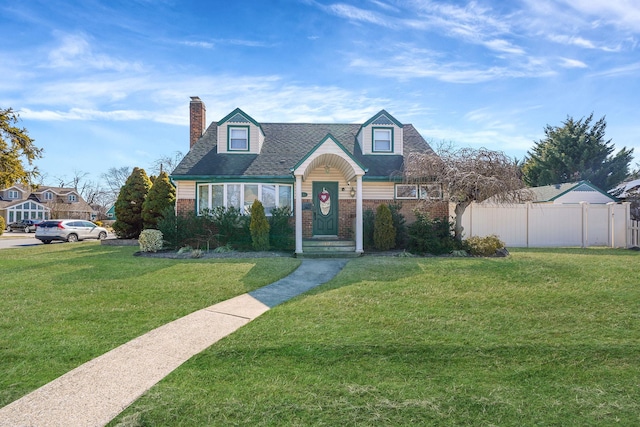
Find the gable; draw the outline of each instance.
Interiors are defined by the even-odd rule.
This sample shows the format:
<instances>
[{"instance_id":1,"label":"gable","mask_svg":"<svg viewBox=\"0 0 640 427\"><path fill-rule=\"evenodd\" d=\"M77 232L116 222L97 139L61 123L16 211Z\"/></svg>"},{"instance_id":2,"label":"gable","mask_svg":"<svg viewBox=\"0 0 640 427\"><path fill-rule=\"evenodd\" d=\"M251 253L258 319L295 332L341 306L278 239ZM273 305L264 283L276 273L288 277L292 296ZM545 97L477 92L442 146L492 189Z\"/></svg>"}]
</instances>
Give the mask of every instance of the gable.
<instances>
[{"instance_id":1,"label":"gable","mask_svg":"<svg viewBox=\"0 0 640 427\"><path fill-rule=\"evenodd\" d=\"M363 124L357 136L357 140L362 153L366 155L404 155L404 148L403 125L399 122L390 114L384 110L382 110Z\"/></svg>"}]
</instances>

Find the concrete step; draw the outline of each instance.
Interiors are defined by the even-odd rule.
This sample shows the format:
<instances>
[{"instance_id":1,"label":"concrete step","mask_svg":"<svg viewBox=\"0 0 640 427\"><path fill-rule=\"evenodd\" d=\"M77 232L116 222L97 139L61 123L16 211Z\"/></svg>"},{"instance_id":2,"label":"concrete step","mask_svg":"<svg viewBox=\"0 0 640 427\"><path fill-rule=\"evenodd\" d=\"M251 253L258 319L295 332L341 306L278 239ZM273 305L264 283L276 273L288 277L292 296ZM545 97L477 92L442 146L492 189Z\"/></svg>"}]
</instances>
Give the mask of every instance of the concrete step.
<instances>
[{"instance_id":1,"label":"concrete step","mask_svg":"<svg viewBox=\"0 0 640 427\"><path fill-rule=\"evenodd\" d=\"M357 257L361 255L355 252L355 242L350 240L342 240L335 238L323 238L319 239L315 238L303 240L303 254L298 254L297 257L304 258L336 258Z\"/></svg>"}]
</instances>

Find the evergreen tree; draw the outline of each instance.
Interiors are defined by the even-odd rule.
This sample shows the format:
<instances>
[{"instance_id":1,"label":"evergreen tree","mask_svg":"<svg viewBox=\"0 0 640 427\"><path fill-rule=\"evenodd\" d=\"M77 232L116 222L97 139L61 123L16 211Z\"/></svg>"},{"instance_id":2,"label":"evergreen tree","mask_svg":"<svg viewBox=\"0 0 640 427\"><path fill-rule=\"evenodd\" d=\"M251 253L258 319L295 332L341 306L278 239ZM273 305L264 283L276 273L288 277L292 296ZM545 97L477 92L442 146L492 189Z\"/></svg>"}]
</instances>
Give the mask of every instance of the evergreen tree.
<instances>
[{"instance_id":1,"label":"evergreen tree","mask_svg":"<svg viewBox=\"0 0 640 427\"><path fill-rule=\"evenodd\" d=\"M610 139L605 141L606 120L604 116L592 125L593 113L585 119L575 120L571 117L566 118L561 127L547 125L545 129L545 138L537 142L531 151L529 151L522 170L525 183L530 186L539 186L586 180L606 191L614 187L625 179L629 173L629 165L632 158L633 149L622 148L617 154L613 155L615 148Z\"/></svg>"},{"instance_id":2,"label":"evergreen tree","mask_svg":"<svg viewBox=\"0 0 640 427\"><path fill-rule=\"evenodd\" d=\"M126 182L121 189L116 202L115 207L116 220L112 227L119 238L124 239L138 238L143 228L142 210L144 202L151 186L151 183L144 169L135 167Z\"/></svg>"},{"instance_id":3,"label":"evergreen tree","mask_svg":"<svg viewBox=\"0 0 640 427\"><path fill-rule=\"evenodd\" d=\"M42 150L34 145L34 141L30 138L26 129L15 126L20 117L10 108L4 109L0 107L0 188L6 188L13 185L18 182L29 185L38 174L37 169L28 170L23 163L23 159L27 160L28 165L32 165L33 161L42 156Z\"/></svg>"},{"instance_id":4,"label":"evergreen tree","mask_svg":"<svg viewBox=\"0 0 640 427\"><path fill-rule=\"evenodd\" d=\"M395 245L396 231L393 225L393 220L391 211L386 204L380 204L377 209L375 217L374 228L374 244L377 249L382 250L387 250L393 248Z\"/></svg>"},{"instance_id":5,"label":"evergreen tree","mask_svg":"<svg viewBox=\"0 0 640 427\"><path fill-rule=\"evenodd\" d=\"M162 171L155 179L143 204L142 216L143 220L144 228L157 228L157 223L162 217L167 208L175 206L176 194L175 187L172 185L166 172Z\"/></svg>"},{"instance_id":6,"label":"evergreen tree","mask_svg":"<svg viewBox=\"0 0 640 427\"><path fill-rule=\"evenodd\" d=\"M261 202L256 199L253 203L251 209L251 219L249 228L250 230L252 241L252 245L255 250L269 250L269 234L270 226L264 212L264 208Z\"/></svg>"}]
</instances>

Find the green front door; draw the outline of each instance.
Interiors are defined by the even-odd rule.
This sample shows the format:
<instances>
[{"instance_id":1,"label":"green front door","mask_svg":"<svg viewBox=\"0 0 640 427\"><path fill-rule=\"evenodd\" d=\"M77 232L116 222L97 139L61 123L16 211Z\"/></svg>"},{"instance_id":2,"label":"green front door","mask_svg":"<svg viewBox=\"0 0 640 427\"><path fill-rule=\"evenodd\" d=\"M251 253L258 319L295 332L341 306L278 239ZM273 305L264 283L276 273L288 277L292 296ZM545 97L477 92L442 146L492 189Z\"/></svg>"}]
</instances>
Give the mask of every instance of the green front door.
<instances>
[{"instance_id":1,"label":"green front door","mask_svg":"<svg viewBox=\"0 0 640 427\"><path fill-rule=\"evenodd\" d=\"M338 182L313 182L313 236L319 236L338 235Z\"/></svg>"}]
</instances>

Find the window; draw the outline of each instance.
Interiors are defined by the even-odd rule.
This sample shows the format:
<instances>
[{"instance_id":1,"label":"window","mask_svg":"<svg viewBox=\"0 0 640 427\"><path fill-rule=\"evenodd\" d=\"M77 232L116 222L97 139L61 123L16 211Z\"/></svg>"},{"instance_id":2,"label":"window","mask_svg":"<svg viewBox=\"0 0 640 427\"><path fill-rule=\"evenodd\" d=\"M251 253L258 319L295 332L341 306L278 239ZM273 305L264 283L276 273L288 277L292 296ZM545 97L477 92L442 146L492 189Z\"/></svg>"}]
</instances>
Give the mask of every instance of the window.
<instances>
[{"instance_id":1,"label":"window","mask_svg":"<svg viewBox=\"0 0 640 427\"><path fill-rule=\"evenodd\" d=\"M228 151L249 151L249 135L248 137L249 127L229 127L228 142Z\"/></svg>"},{"instance_id":2,"label":"window","mask_svg":"<svg viewBox=\"0 0 640 427\"><path fill-rule=\"evenodd\" d=\"M68 201L71 202L77 202L77 195L73 194L69 194L67 197Z\"/></svg>"},{"instance_id":3,"label":"window","mask_svg":"<svg viewBox=\"0 0 640 427\"><path fill-rule=\"evenodd\" d=\"M44 195L44 200L53 200L53 193L49 192L45 192Z\"/></svg>"},{"instance_id":4,"label":"window","mask_svg":"<svg viewBox=\"0 0 640 427\"><path fill-rule=\"evenodd\" d=\"M292 194L293 196L292 185L282 184L263 184L249 183L245 184L235 183L228 183L226 184L199 184L197 192L198 201L197 199L198 212L202 213L205 209L210 210L219 207L234 207L240 209L242 208L242 213L249 214L252 205L255 200L260 200L265 208L265 215L270 216L272 210L276 207L287 207L291 208L293 205Z\"/></svg>"},{"instance_id":5,"label":"window","mask_svg":"<svg viewBox=\"0 0 640 427\"><path fill-rule=\"evenodd\" d=\"M440 184L434 183L435 184L420 185L420 199L441 200L442 198L442 188Z\"/></svg>"},{"instance_id":6,"label":"window","mask_svg":"<svg viewBox=\"0 0 640 427\"><path fill-rule=\"evenodd\" d=\"M395 187L395 199L418 199L418 186L413 184L397 184Z\"/></svg>"},{"instance_id":7,"label":"window","mask_svg":"<svg viewBox=\"0 0 640 427\"><path fill-rule=\"evenodd\" d=\"M377 129L373 128L373 146L372 148L373 152L392 152L392 138L393 134L392 129L388 128L381 129Z\"/></svg>"},{"instance_id":8,"label":"window","mask_svg":"<svg viewBox=\"0 0 640 427\"><path fill-rule=\"evenodd\" d=\"M8 198L11 199L19 199L19 192L15 190L9 190L8 193Z\"/></svg>"}]
</instances>

